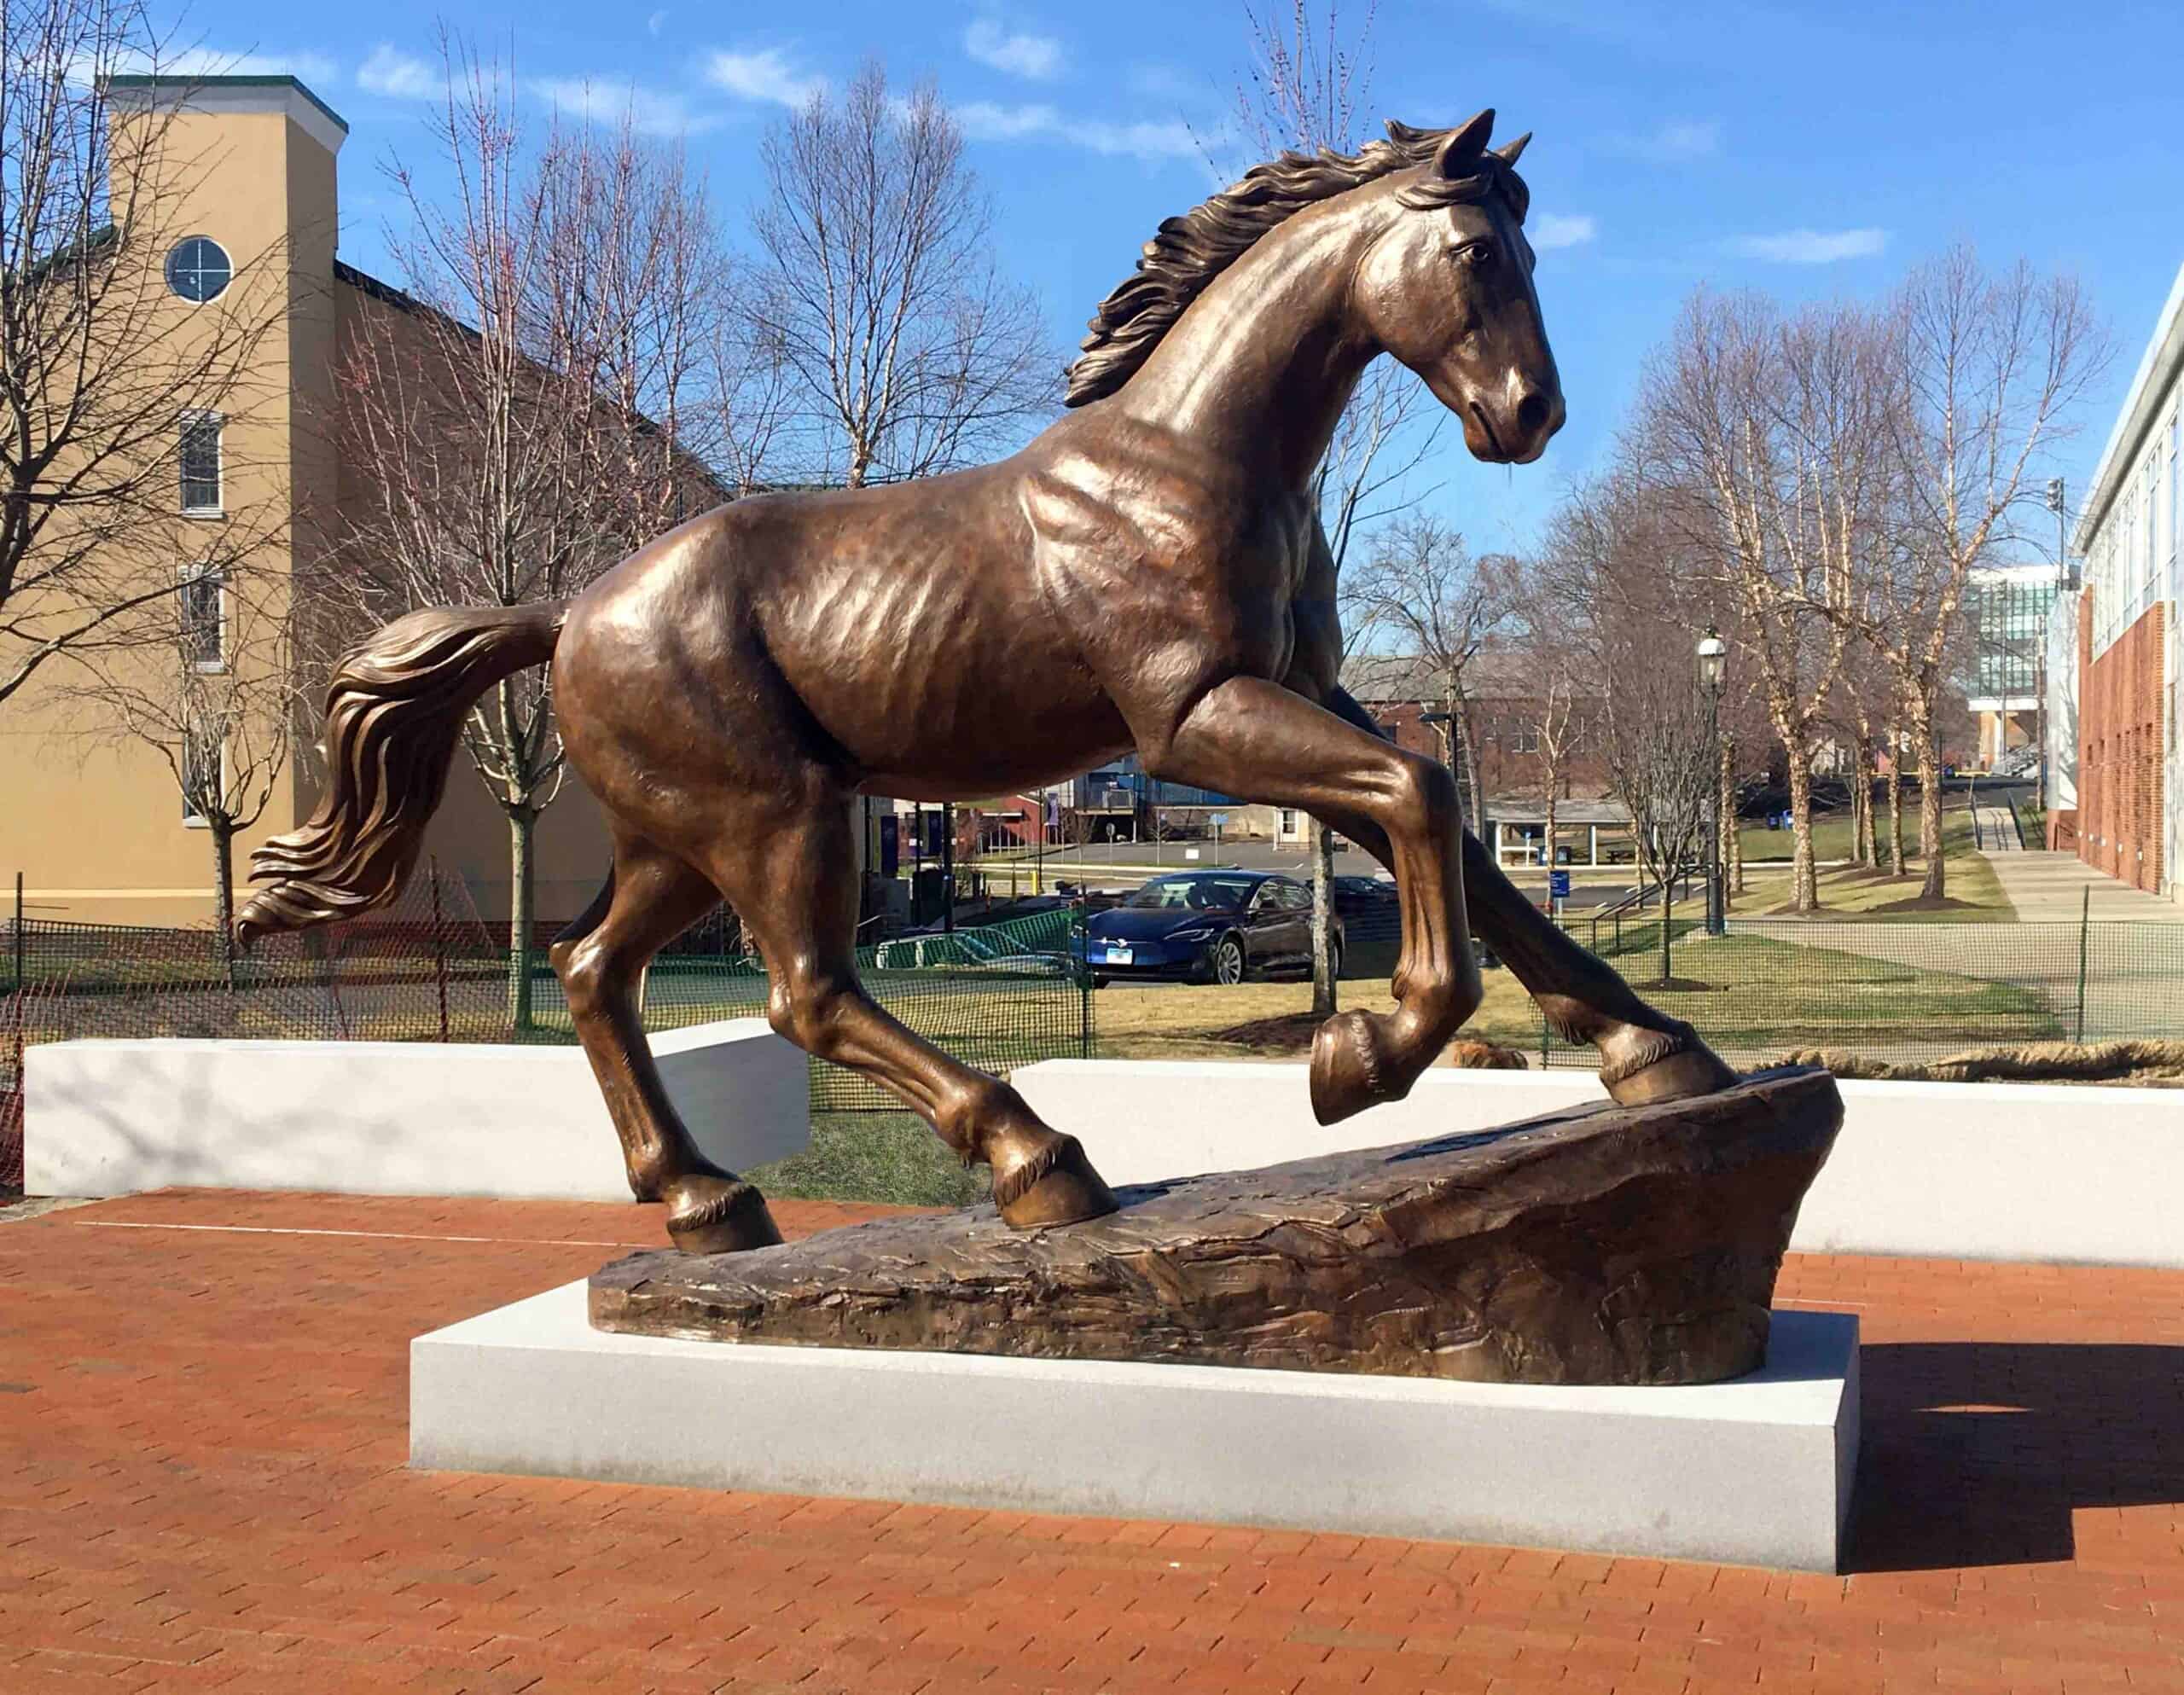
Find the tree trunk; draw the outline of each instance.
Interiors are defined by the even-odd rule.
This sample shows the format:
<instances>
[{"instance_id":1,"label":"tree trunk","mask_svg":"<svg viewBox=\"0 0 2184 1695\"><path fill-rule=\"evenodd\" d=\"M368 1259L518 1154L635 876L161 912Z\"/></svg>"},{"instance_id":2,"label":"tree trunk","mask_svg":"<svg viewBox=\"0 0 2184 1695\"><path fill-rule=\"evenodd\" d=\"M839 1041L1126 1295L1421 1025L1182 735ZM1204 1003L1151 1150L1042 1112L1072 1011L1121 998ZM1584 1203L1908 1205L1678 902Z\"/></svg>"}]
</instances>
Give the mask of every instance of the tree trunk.
<instances>
[{"instance_id":1,"label":"tree trunk","mask_svg":"<svg viewBox=\"0 0 2184 1695\"><path fill-rule=\"evenodd\" d=\"M1924 861L1921 899L1938 899L1946 894L1946 873L1942 845L1942 792L1937 730L1933 714L1930 709L1920 711L1914 727L1918 741L1921 787L1919 839L1920 853Z\"/></svg>"},{"instance_id":2,"label":"tree trunk","mask_svg":"<svg viewBox=\"0 0 2184 1695\"><path fill-rule=\"evenodd\" d=\"M1900 878L1905 874L1902 822L1902 767L1903 739L1900 728L1892 726L1889 734L1890 762L1885 784L1890 821L1889 869L1891 876Z\"/></svg>"},{"instance_id":3,"label":"tree trunk","mask_svg":"<svg viewBox=\"0 0 2184 1695\"><path fill-rule=\"evenodd\" d=\"M537 813L528 806L508 809L511 833L511 910L509 934L509 1009L512 1029L519 1035L529 1032L533 1024L531 946L535 908L533 840Z\"/></svg>"},{"instance_id":4,"label":"tree trunk","mask_svg":"<svg viewBox=\"0 0 2184 1695\"><path fill-rule=\"evenodd\" d=\"M1672 951L1670 915L1674 899L1672 868L1665 860L1663 864L1660 892L1660 986L1664 990L1672 980Z\"/></svg>"},{"instance_id":5,"label":"tree trunk","mask_svg":"<svg viewBox=\"0 0 2184 1695\"><path fill-rule=\"evenodd\" d=\"M1722 737L1718 741L1717 791L1716 799L1716 874L1720 879L1725 906L1730 891L1731 866L1735 856L1736 822L1734 795L1733 758L1729 740Z\"/></svg>"},{"instance_id":6,"label":"tree trunk","mask_svg":"<svg viewBox=\"0 0 2184 1695\"><path fill-rule=\"evenodd\" d=\"M1851 836L1850 859L1854 867L1863 868L1869 864L1866 814L1870 797L1865 777L1865 740L1862 734L1855 740L1852 776L1850 788Z\"/></svg>"},{"instance_id":7,"label":"tree trunk","mask_svg":"<svg viewBox=\"0 0 2184 1695\"><path fill-rule=\"evenodd\" d=\"M223 977L226 989L231 993L236 989L236 950L234 930L233 874L233 827L215 815L207 820L215 866L214 903Z\"/></svg>"},{"instance_id":8,"label":"tree trunk","mask_svg":"<svg viewBox=\"0 0 2184 1695\"><path fill-rule=\"evenodd\" d=\"M1325 825L1313 816L1308 824L1312 865L1313 915L1312 932L1313 980L1313 1011L1316 1016L1327 1017L1339 1010L1334 938L1333 859L1332 839Z\"/></svg>"},{"instance_id":9,"label":"tree trunk","mask_svg":"<svg viewBox=\"0 0 2184 1695\"><path fill-rule=\"evenodd\" d=\"M1485 816L1484 773L1476 737L1472 734L1470 723L1467 716L1466 734L1467 746L1466 757L1469 781L1468 807L1470 820L1483 821Z\"/></svg>"},{"instance_id":10,"label":"tree trunk","mask_svg":"<svg viewBox=\"0 0 2184 1695\"><path fill-rule=\"evenodd\" d=\"M1812 832L1810 763L1803 736L1786 740L1793 845L1792 910L1802 914L1819 909L1815 855Z\"/></svg>"},{"instance_id":11,"label":"tree trunk","mask_svg":"<svg viewBox=\"0 0 2184 1695\"><path fill-rule=\"evenodd\" d=\"M1728 796L1727 830L1730 863L1733 868L1732 892L1740 896L1745 892L1744 855L1737 807L1734 773L1735 754L1733 740L1724 740L1723 758Z\"/></svg>"}]
</instances>

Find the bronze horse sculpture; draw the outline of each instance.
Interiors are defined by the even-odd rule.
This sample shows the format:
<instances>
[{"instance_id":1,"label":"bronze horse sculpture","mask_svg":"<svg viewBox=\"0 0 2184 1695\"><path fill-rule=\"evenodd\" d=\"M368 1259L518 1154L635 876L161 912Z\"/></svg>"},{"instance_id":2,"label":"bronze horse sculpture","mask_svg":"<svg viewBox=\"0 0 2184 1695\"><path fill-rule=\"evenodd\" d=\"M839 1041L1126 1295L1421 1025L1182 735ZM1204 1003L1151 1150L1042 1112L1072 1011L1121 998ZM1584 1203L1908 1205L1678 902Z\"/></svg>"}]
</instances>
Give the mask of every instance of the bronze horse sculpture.
<instances>
[{"instance_id":1,"label":"bronze horse sculpture","mask_svg":"<svg viewBox=\"0 0 2184 1695\"><path fill-rule=\"evenodd\" d=\"M258 850L239 934L299 927L380 905L403 886L443 790L464 713L499 678L548 661L566 754L606 812L614 853L607 886L550 950L578 1034L598 1076L638 1199L665 1201L671 1238L687 1251L734 1251L780 1239L759 1191L700 1156L664 1091L641 1021L642 974L653 954L725 898L754 936L769 973L770 1023L804 1049L870 1076L919 1111L964 1160L987 1163L1002 1218L1019 1229L1079 1222L1117 1205L1078 1143L1041 1123L1014 1089L924 1042L868 999L854 970L856 795L934 799L1034 789L1134 749L1151 775L1311 812L1391 868L1400 893L1401 944L1393 1013L1341 1013L1320 1026L1310 1054L1310 1098L1322 1123L1403 1095L1481 1001L1473 927L1568 1036L1595 1044L1609 1092L1625 1104L1711 1092L1734 1077L1685 1025L1660 1015L1536 911L1464 828L1449 771L1388 742L1339 684L1333 568L1317 518L1313 476L1363 367L1390 352L1459 417L1470 452L1494 463L1536 460L1565 412L1534 287L1518 142L1490 151L1491 112L1444 131L1398 125L1356 154L1283 155L1160 229L1134 273L1101 305L1070 379L1069 411L1015 456L994 464L893 486L750 497L706 513L636 552L568 603L424 611L393 622L344 659L328 695L328 791L307 825Z\"/></svg>"}]
</instances>

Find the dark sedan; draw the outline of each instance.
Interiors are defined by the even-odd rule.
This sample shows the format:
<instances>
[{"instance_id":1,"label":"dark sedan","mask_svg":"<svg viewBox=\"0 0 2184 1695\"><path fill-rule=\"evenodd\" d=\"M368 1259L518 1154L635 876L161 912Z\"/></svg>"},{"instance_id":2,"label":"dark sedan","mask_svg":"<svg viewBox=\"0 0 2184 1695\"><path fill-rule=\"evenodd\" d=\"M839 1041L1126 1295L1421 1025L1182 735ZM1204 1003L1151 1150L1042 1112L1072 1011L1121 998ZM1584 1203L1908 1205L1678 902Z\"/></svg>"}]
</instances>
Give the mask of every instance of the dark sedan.
<instances>
[{"instance_id":1,"label":"dark sedan","mask_svg":"<svg viewBox=\"0 0 2184 1695\"><path fill-rule=\"evenodd\" d=\"M1312 899L1310 887L1287 877L1244 870L1206 870L1159 877L1141 886L1118 906L1091 916L1085 924L1085 961L1095 983L1130 978L1170 978L1234 984L1252 975L1310 968ZM1344 932L1338 920L1335 940L1338 961Z\"/></svg>"}]
</instances>

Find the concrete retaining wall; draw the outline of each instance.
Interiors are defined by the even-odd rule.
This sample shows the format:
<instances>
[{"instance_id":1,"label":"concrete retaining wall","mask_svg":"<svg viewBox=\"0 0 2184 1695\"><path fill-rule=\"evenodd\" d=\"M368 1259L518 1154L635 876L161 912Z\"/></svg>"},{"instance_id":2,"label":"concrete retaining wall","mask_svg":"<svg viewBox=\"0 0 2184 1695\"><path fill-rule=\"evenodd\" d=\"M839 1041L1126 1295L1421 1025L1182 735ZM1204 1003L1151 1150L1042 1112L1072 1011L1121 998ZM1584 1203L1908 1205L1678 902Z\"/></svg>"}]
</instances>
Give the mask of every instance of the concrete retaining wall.
<instances>
[{"instance_id":1,"label":"concrete retaining wall","mask_svg":"<svg viewBox=\"0 0 2184 1695\"><path fill-rule=\"evenodd\" d=\"M106 1195L176 1186L627 1200L621 1151L584 1054L572 1046L143 1039L70 1042L31 1047L26 1055L26 1187L32 1194ZM652 1044L670 1094L708 1157L736 1170L795 1152L809 1145L809 1072L806 1057L757 1018L724 1020L654 1036Z\"/></svg>"},{"instance_id":2,"label":"concrete retaining wall","mask_svg":"<svg viewBox=\"0 0 2184 1695\"><path fill-rule=\"evenodd\" d=\"M2168 1090L2031 1084L1844 1082L1844 1129L1803 1207L1792 1245L1796 1251L2184 1267L2184 1097ZM1594 1077L1583 1071L1490 1072L1436 1069L1408 1097L1328 1128L1313 1122L1304 1065L1203 1061L1114 1062L1054 1060L1018 1070L1013 1081L1043 1118L1080 1136L1110 1182L1141 1182L1486 1129L1606 1099Z\"/></svg>"}]
</instances>

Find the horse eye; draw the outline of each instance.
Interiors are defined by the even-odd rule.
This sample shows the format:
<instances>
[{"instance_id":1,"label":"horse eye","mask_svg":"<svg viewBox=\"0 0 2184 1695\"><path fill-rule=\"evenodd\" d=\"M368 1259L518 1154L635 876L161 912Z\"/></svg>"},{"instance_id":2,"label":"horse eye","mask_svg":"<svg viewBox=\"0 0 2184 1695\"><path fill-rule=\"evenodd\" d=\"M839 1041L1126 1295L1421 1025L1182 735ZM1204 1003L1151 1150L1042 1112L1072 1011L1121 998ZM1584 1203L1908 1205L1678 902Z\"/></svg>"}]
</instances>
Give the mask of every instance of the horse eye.
<instances>
[{"instance_id":1,"label":"horse eye","mask_svg":"<svg viewBox=\"0 0 2184 1695\"><path fill-rule=\"evenodd\" d=\"M1490 243L1482 241L1475 241L1461 245L1453 250L1452 257L1457 263L1474 266L1484 264L1492 258L1493 250Z\"/></svg>"}]
</instances>

